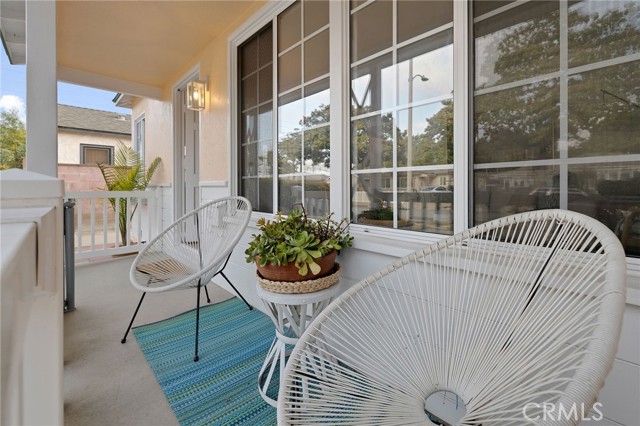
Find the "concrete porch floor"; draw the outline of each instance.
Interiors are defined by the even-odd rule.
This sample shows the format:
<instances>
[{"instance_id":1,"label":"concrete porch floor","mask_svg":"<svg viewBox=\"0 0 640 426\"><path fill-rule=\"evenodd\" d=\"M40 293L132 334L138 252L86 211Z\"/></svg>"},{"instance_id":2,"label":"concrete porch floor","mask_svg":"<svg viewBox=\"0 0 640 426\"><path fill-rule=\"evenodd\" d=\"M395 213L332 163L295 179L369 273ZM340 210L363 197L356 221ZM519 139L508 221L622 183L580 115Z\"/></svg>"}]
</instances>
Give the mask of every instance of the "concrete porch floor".
<instances>
[{"instance_id":1,"label":"concrete porch floor","mask_svg":"<svg viewBox=\"0 0 640 426\"><path fill-rule=\"evenodd\" d=\"M131 332L125 344L120 343L141 294L129 282L129 269L134 257L129 256L111 260L77 265L76 270L76 311L64 314L64 421L67 426L108 426L123 425L148 426L174 425L179 424ZM140 325L164 319L194 308L196 301L196 290L190 289L156 294L150 294L146 296L134 325ZM232 296L226 291L214 285L208 285L212 303L222 301Z\"/></svg>"}]
</instances>

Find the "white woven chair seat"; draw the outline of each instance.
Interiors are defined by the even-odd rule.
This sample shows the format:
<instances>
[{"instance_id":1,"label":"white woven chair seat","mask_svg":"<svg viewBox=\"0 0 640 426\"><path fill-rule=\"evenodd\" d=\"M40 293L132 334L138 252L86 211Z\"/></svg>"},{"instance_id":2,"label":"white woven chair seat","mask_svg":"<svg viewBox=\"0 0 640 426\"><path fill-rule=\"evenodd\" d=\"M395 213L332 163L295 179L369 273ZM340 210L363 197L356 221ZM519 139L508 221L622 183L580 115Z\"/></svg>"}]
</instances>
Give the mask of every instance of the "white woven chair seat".
<instances>
[{"instance_id":1,"label":"white woven chair seat","mask_svg":"<svg viewBox=\"0 0 640 426\"><path fill-rule=\"evenodd\" d=\"M223 271L233 250L242 236L249 222L252 210L250 202L242 197L227 197L210 202L183 216L167 228L142 249L133 262L130 271L130 279L133 286L143 292L121 343L125 343L146 294L150 292L161 292L196 287L197 293L195 335L195 351L194 362L199 360L198 347L200 292L203 287L208 301L210 301L206 285L219 273L246 304L249 309L253 309L226 276Z\"/></svg>"},{"instance_id":2,"label":"white woven chair seat","mask_svg":"<svg viewBox=\"0 0 640 426\"><path fill-rule=\"evenodd\" d=\"M436 391L450 391L458 395L467 409L458 425L531 425L522 413L526 405L532 403L592 407L614 359L624 307L626 283L626 265L624 252L616 236L597 220L569 211L547 210L511 216L481 225L429 246L398 261L367 278L339 297L311 324L291 354L278 400L278 418L281 425L432 425L425 411L425 400ZM532 419L541 414L542 405L529 405L527 413ZM577 424L571 418L554 424Z\"/></svg>"},{"instance_id":3,"label":"white woven chair seat","mask_svg":"<svg viewBox=\"0 0 640 426\"><path fill-rule=\"evenodd\" d=\"M211 202L184 216L167 228L143 249L133 263L130 275L133 286L145 292L160 292L185 287L197 286L199 281L205 286L225 262L246 228L251 212L250 203L241 197L229 197Z\"/></svg>"}]
</instances>

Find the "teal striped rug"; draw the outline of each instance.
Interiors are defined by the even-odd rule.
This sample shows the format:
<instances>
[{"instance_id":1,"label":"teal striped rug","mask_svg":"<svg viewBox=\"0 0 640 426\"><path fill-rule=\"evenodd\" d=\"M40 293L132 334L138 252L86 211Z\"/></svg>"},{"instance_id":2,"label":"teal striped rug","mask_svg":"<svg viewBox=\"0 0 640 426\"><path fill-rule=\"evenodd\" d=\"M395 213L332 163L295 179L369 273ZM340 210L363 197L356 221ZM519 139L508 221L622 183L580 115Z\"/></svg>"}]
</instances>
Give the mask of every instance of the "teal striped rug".
<instances>
[{"instance_id":1,"label":"teal striped rug","mask_svg":"<svg viewBox=\"0 0 640 426\"><path fill-rule=\"evenodd\" d=\"M209 425L213 426L232 425L276 425L276 410L263 401L258 390L257 376L276 332L272 321L258 310L249 310L241 300L234 298L227 301L201 308L200 317L199 361L194 363L195 310L155 323L137 327L133 331L135 337L166 396L167 400L181 425ZM277 380L273 380L274 386L267 394L277 396Z\"/></svg>"}]
</instances>

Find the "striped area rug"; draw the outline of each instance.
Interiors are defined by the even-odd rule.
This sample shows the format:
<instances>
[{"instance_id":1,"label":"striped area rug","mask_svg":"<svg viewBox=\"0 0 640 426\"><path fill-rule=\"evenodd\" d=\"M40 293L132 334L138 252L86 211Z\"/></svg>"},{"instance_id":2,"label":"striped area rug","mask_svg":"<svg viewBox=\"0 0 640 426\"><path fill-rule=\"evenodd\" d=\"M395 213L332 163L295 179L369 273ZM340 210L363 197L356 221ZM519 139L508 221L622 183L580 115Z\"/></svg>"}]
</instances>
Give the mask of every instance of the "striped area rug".
<instances>
[{"instance_id":1,"label":"striped area rug","mask_svg":"<svg viewBox=\"0 0 640 426\"><path fill-rule=\"evenodd\" d=\"M133 331L135 337L166 396L167 400L181 425L206 425L217 426L238 425L249 426L254 425L267 426L276 424L276 410L263 401L258 391L257 376L274 336L274 325L267 316L255 309L250 311L241 300L234 298L227 301L201 308L200 317L199 361L194 363L195 310L155 323L137 327ZM277 380L273 380L274 386L267 394L277 396Z\"/></svg>"}]
</instances>

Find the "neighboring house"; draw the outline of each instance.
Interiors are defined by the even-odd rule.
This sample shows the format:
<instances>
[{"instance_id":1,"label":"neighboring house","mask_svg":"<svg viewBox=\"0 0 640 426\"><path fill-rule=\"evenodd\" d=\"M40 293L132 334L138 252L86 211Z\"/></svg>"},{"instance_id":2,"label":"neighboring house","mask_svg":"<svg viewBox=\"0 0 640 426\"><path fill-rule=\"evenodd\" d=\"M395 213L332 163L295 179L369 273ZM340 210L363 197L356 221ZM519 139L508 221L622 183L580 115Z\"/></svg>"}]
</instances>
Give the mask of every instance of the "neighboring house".
<instances>
[{"instance_id":1,"label":"neighboring house","mask_svg":"<svg viewBox=\"0 0 640 426\"><path fill-rule=\"evenodd\" d=\"M113 163L114 154L119 141L128 146L132 146L131 133L132 133L131 118L129 114L98 110L58 104L58 164L67 164L95 165L97 163Z\"/></svg>"}]
</instances>

